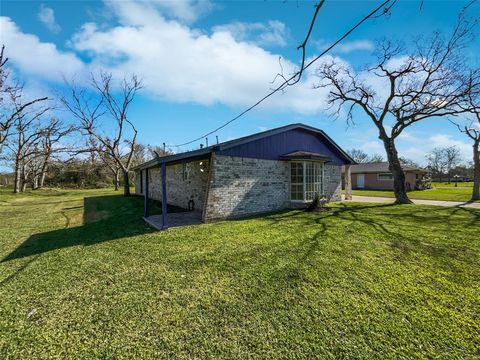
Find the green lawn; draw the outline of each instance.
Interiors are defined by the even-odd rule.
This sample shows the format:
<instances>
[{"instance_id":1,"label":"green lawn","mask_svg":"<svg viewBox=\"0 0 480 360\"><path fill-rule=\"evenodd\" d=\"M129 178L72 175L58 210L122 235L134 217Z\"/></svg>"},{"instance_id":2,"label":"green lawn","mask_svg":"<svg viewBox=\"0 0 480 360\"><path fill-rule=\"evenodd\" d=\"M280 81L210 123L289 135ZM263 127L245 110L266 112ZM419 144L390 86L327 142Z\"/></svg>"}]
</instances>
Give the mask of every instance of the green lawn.
<instances>
[{"instance_id":1,"label":"green lawn","mask_svg":"<svg viewBox=\"0 0 480 360\"><path fill-rule=\"evenodd\" d=\"M99 358L141 359L162 358L323 358L474 358L480 354L480 212L472 209L380 204L333 204L330 211L318 213L290 211L250 219L195 226L161 232L153 231L142 222L142 198L122 198L109 190L69 191L38 191L17 197L0 189L0 359Z\"/></svg>"},{"instance_id":2,"label":"green lawn","mask_svg":"<svg viewBox=\"0 0 480 360\"><path fill-rule=\"evenodd\" d=\"M434 183L432 189L424 190L423 191L415 190L408 192L408 196L412 199L430 200L453 201L469 201L471 197L473 184L472 182L468 183L458 183L457 188L453 182L451 183ZM352 191L352 195L395 198L393 191L377 190L357 190Z\"/></svg>"}]
</instances>

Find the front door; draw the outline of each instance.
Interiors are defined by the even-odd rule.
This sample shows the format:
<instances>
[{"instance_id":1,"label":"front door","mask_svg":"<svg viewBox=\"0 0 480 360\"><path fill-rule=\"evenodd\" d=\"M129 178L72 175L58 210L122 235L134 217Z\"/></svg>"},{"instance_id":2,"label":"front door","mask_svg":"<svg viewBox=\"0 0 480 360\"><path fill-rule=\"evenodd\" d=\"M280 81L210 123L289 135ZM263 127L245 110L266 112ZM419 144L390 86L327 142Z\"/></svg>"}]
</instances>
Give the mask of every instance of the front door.
<instances>
[{"instance_id":1,"label":"front door","mask_svg":"<svg viewBox=\"0 0 480 360\"><path fill-rule=\"evenodd\" d=\"M363 189L365 186L365 175L363 174L357 174L357 188Z\"/></svg>"}]
</instances>

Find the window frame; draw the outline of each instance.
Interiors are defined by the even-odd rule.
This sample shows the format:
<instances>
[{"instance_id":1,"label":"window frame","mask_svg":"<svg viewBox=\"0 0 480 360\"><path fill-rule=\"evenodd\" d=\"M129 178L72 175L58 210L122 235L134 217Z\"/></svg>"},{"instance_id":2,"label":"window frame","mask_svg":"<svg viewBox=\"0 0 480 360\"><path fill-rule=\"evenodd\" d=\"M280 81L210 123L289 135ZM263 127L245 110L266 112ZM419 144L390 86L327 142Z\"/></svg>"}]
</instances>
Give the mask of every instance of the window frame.
<instances>
[{"instance_id":1,"label":"window frame","mask_svg":"<svg viewBox=\"0 0 480 360\"><path fill-rule=\"evenodd\" d=\"M380 181L392 181L394 180L393 175L394 174L390 173L384 172L386 173L377 173L377 180ZM383 175L388 175L391 177L387 179L386 179L379 177Z\"/></svg>"},{"instance_id":2,"label":"window frame","mask_svg":"<svg viewBox=\"0 0 480 360\"><path fill-rule=\"evenodd\" d=\"M325 162L321 161L290 161L289 186L290 200L291 202L304 203L313 201L316 192L320 195L320 196L324 194ZM292 182L292 164L302 164L302 182ZM296 186L302 185L302 199L293 199L292 196L293 192L291 187L295 185ZM312 190L308 190L310 184L312 184ZM311 179L313 174L313 181L308 181ZM310 172L310 174L306 173Z\"/></svg>"}]
</instances>

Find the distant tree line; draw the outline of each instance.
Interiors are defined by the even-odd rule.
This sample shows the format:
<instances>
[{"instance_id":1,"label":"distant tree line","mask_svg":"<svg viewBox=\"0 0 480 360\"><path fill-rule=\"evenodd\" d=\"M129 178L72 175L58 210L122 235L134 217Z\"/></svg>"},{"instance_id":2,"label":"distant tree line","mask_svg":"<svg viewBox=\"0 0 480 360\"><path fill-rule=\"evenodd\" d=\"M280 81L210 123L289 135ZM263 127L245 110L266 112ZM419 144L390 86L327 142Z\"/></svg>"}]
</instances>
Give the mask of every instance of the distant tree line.
<instances>
[{"instance_id":1,"label":"distant tree line","mask_svg":"<svg viewBox=\"0 0 480 360\"><path fill-rule=\"evenodd\" d=\"M360 149L350 149L346 151L349 155L355 162L360 163L381 162L385 161L384 160L383 156L381 154L377 154L369 155L367 153Z\"/></svg>"},{"instance_id":2,"label":"distant tree line","mask_svg":"<svg viewBox=\"0 0 480 360\"><path fill-rule=\"evenodd\" d=\"M434 181L442 181L446 180L451 183L452 178L456 177L462 180L472 180L474 176L474 167L473 162L465 162L461 154L460 149L456 146L443 146L435 148L426 155L426 157L428 164L427 169Z\"/></svg>"}]
</instances>

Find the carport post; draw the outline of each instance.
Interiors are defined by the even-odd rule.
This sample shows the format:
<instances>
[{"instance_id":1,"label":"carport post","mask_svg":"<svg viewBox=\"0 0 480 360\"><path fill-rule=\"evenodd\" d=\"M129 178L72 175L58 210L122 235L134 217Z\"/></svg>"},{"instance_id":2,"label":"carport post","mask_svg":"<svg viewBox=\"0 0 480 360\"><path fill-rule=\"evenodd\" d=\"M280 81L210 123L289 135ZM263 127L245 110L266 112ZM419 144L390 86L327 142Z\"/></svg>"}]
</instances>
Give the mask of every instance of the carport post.
<instances>
[{"instance_id":1,"label":"carport post","mask_svg":"<svg viewBox=\"0 0 480 360\"><path fill-rule=\"evenodd\" d=\"M167 229L167 198L166 177L166 164L164 161L161 165L161 170L162 190L162 229Z\"/></svg>"},{"instance_id":2,"label":"carport post","mask_svg":"<svg viewBox=\"0 0 480 360\"><path fill-rule=\"evenodd\" d=\"M148 218L149 216L149 210L148 197L149 183L149 179L148 168L146 168L145 171L145 179L144 206L144 218ZM140 178L140 182L141 181L144 179Z\"/></svg>"}]
</instances>

